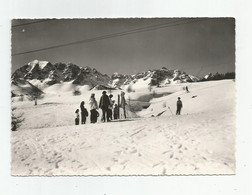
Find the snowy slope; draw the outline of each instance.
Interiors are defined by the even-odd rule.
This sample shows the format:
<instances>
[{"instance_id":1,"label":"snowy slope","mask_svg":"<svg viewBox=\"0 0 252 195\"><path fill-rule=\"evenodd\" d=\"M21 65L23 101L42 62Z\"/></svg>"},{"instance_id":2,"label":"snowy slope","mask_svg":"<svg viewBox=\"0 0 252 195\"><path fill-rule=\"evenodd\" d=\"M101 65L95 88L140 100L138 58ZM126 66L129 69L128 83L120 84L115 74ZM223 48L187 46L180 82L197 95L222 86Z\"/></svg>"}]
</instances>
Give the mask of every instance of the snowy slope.
<instances>
[{"instance_id":1,"label":"snowy slope","mask_svg":"<svg viewBox=\"0 0 252 195\"><path fill-rule=\"evenodd\" d=\"M17 96L24 95L25 99L26 98L29 96L34 96L34 95L38 96L43 94L43 93L40 89L36 87L31 83L27 81L22 79L17 79L19 80L12 81L11 86L12 90L11 93L18 97L11 98L13 99L11 100L15 101L15 99L19 99L19 97Z\"/></svg>"},{"instance_id":2,"label":"snowy slope","mask_svg":"<svg viewBox=\"0 0 252 195\"><path fill-rule=\"evenodd\" d=\"M189 85L190 94L183 90L184 84L176 84L161 88L155 88L157 94L163 94L168 91L173 94L152 98L148 108L137 113L141 118L133 116L127 120L123 120L107 123L90 124L74 126L74 112L81 100L85 100L87 109L89 110L88 100L91 92L87 91L82 96L58 95L47 97L38 102L38 106L34 106L32 102L27 101L12 103L17 108L16 112L24 112L25 121L18 131L12 133L12 175L19 175L137 175L160 175L183 174L235 174L235 84L232 80L197 83ZM172 115L168 106L174 115L176 101L178 96L183 100L182 116ZM95 91L96 98L98 101L102 91ZM136 91L135 99L144 95L144 89L139 95ZM114 100L121 91L113 91ZM165 112L157 117L151 117L158 114L163 111ZM134 92L125 94L133 96Z\"/></svg>"},{"instance_id":3,"label":"snowy slope","mask_svg":"<svg viewBox=\"0 0 252 195\"><path fill-rule=\"evenodd\" d=\"M224 80L222 81L213 81L198 83L194 83L189 86L190 93L186 93L186 92L178 88L178 85L171 85L168 90L173 92L171 95L152 99L150 103L151 103L150 107L142 112L137 114L141 115L139 116L144 116L148 117L152 115L156 115L161 112L165 110L164 115L169 115L173 114L169 111L168 107L170 107L174 114L176 110L176 102L178 97L180 97L183 103L182 113L185 114L198 113L204 111L208 111L219 112L224 109L232 109L235 103L234 98L235 95L234 82L230 80ZM228 104L231 108L227 107ZM176 89L178 90L176 93ZM211 94L208 93L211 92Z\"/></svg>"}]
</instances>

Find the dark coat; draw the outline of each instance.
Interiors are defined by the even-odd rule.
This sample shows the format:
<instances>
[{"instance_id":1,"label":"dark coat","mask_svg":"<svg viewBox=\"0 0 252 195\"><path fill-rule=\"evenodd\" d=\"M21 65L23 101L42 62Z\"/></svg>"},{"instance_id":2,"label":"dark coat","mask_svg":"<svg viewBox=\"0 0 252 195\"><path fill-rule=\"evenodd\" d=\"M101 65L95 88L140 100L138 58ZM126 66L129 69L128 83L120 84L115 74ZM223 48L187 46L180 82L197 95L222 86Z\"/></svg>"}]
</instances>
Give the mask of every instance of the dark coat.
<instances>
[{"instance_id":1,"label":"dark coat","mask_svg":"<svg viewBox=\"0 0 252 195\"><path fill-rule=\"evenodd\" d=\"M100 99L99 106L99 108L106 109L108 109L109 104L110 106L110 101L108 95L104 94L103 94Z\"/></svg>"},{"instance_id":2,"label":"dark coat","mask_svg":"<svg viewBox=\"0 0 252 195\"><path fill-rule=\"evenodd\" d=\"M179 100L177 102L177 108L182 108L182 102L183 101Z\"/></svg>"},{"instance_id":3,"label":"dark coat","mask_svg":"<svg viewBox=\"0 0 252 195\"><path fill-rule=\"evenodd\" d=\"M81 115L87 117L88 116L88 112L86 108L85 108L83 104L81 107L80 105L81 111Z\"/></svg>"}]
</instances>

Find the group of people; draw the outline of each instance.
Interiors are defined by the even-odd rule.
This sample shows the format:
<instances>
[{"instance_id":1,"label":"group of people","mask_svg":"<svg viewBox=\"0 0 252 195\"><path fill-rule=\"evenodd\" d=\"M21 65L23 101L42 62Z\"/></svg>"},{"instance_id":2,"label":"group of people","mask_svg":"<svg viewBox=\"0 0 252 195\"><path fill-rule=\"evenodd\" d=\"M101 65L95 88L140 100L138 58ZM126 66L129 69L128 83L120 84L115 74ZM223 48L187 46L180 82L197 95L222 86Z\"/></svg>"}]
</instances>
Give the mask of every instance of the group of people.
<instances>
[{"instance_id":1,"label":"group of people","mask_svg":"<svg viewBox=\"0 0 252 195\"><path fill-rule=\"evenodd\" d=\"M102 121L104 122L108 122L112 120L113 119L118 119L119 112L119 108L118 106L113 99L113 95L111 94L108 96L106 91L103 91L99 102L99 106L95 98L95 94L93 92L89 100L90 110L90 123L96 123L99 116L98 108L102 109ZM75 121L75 125L79 125L80 123L80 115L81 117L81 124L85 124L86 122L86 118L87 118L89 114L87 110L84 105L86 104L83 100L80 105L80 109L75 110L76 116ZM125 110L126 101L124 95L126 94L123 92L121 92L121 102L120 106L123 110L123 114L126 119L126 108ZM183 107L182 102L180 97L178 97L176 115L180 115L182 107ZM81 114L79 114L79 111L81 111Z\"/></svg>"},{"instance_id":2,"label":"group of people","mask_svg":"<svg viewBox=\"0 0 252 195\"><path fill-rule=\"evenodd\" d=\"M114 103L116 102L112 99L113 95L111 94L108 96L106 91L103 91L99 102L99 106L95 98L95 94L93 92L89 100L90 110L90 122L92 123L96 123L99 116L98 108L99 110L99 107L102 111L102 121L104 122L108 122L112 120L113 119L118 119L118 114L119 110L118 105ZM83 100L80 105L80 109L75 110L76 116L75 121L75 125L79 125L80 121L80 115L81 115L81 124L85 124L86 122L86 118L87 118L89 114L87 110L84 105L86 104ZM124 97L125 92L121 92L121 103L120 105L123 109L124 115L126 119L126 111L125 109L126 101ZM81 114L78 113L81 111Z\"/></svg>"}]
</instances>

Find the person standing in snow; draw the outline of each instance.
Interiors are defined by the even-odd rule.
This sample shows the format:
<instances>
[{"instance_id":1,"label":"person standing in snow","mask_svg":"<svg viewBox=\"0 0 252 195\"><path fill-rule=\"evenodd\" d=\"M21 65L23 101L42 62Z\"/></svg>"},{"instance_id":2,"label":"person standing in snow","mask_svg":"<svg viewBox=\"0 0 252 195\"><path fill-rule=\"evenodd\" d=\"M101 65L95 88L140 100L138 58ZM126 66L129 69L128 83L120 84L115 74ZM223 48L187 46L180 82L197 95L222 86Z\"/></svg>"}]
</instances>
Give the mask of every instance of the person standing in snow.
<instances>
[{"instance_id":1,"label":"person standing in snow","mask_svg":"<svg viewBox=\"0 0 252 195\"><path fill-rule=\"evenodd\" d=\"M103 91L102 94L101 99L100 97L99 108L103 109L102 110L102 114L103 112L102 119L104 123L106 120L107 117L107 122L111 121L109 119L108 112L108 108L110 104L110 101L108 95L106 95L106 91ZM106 119L105 117L106 115Z\"/></svg>"},{"instance_id":2,"label":"person standing in snow","mask_svg":"<svg viewBox=\"0 0 252 195\"><path fill-rule=\"evenodd\" d=\"M180 99L182 98L178 97L177 104L177 108L176 115L180 115L181 109L183 107L182 102Z\"/></svg>"},{"instance_id":3,"label":"person standing in snow","mask_svg":"<svg viewBox=\"0 0 252 195\"><path fill-rule=\"evenodd\" d=\"M97 110L95 109L98 109L98 105L96 99L95 100L95 95L96 94L92 93L89 101L90 107L90 122L92 123L96 123L97 121Z\"/></svg>"},{"instance_id":4,"label":"person standing in snow","mask_svg":"<svg viewBox=\"0 0 252 195\"><path fill-rule=\"evenodd\" d=\"M113 110L114 116L115 121L118 117L118 107L116 103Z\"/></svg>"},{"instance_id":5,"label":"person standing in snow","mask_svg":"<svg viewBox=\"0 0 252 195\"><path fill-rule=\"evenodd\" d=\"M81 124L85 124L86 122L86 117L88 116L88 112L86 108L84 106L85 102L83 100L80 105L81 113Z\"/></svg>"},{"instance_id":6,"label":"person standing in snow","mask_svg":"<svg viewBox=\"0 0 252 195\"><path fill-rule=\"evenodd\" d=\"M113 95L111 94L110 93L109 98L110 104L108 108L108 117L111 121L112 119L112 115L113 103L112 99Z\"/></svg>"},{"instance_id":7,"label":"person standing in snow","mask_svg":"<svg viewBox=\"0 0 252 195\"><path fill-rule=\"evenodd\" d=\"M76 116L75 121L75 125L79 125L79 110L78 108L75 112Z\"/></svg>"},{"instance_id":8,"label":"person standing in snow","mask_svg":"<svg viewBox=\"0 0 252 195\"><path fill-rule=\"evenodd\" d=\"M122 91L121 94L121 106L123 110L124 116L126 119L126 105L125 92Z\"/></svg>"}]
</instances>

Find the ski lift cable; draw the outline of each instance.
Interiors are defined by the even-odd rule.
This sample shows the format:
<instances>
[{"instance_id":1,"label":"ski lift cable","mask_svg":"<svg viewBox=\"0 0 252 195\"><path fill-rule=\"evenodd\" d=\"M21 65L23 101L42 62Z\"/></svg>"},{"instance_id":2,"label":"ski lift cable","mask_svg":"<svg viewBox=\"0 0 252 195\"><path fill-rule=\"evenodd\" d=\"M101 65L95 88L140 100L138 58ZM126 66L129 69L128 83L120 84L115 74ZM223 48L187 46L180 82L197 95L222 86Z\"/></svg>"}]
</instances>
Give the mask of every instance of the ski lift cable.
<instances>
[{"instance_id":1,"label":"ski lift cable","mask_svg":"<svg viewBox=\"0 0 252 195\"><path fill-rule=\"evenodd\" d=\"M23 26L34 24L46 22L55 20L57 19L44 19L42 20L31 22L21 24L13 25L12 24L12 28Z\"/></svg>"},{"instance_id":2,"label":"ski lift cable","mask_svg":"<svg viewBox=\"0 0 252 195\"><path fill-rule=\"evenodd\" d=\"M12 56L20 55L23 54L36 52L45 50L52 49L56 48L69 46L72 45L79 44L83 43L96 41L109 38L113 38L114 37L128 35L129 32L129 34L138 33L134 31L147 30L156 30L154 29L148 29L157 26L161 26L159 25L166 27L163 25L166 25L177 22L181 22L183 20L177 20L175 21L171 21L173 22L166 23L155 25L145 27L134 29L127 31L120 32L111 34L104 35L99 37L96 37L84 40L78 41L73 42L59 45L43 48L35 50L33 50L25 52L13 54Z\"/></svg>"},{"instance_id":3,"label":"ski lift cable","mask_svg":"<svg viewBox=\"0 0 252 195\"><path fill-rule=\"evenodd\" d=\"M14 25L10 26L13 28L23 26L35 24L40 23L51 21L58 20L62 20L60 19L40 19L42 20L30 22L24 23ZM156 26L168 24L167 22L165 23L164 23L153 25L151 26ZM188 20L189 19L180 19L176 21ZM36 19L28 19L31 20L38 20ZM21 20L23 19L19 19L17 20ZM81 19L77 19L75 20L79 20Z\"/></svg>"},{"instance_id":4,"label":"ski lift cable","mask_svg":"<svg viewBox=\"0 0 252 195\"><path fill-rule=\"evenodd\" d=\"M62 44L48 47L23 52L17 53L12 54L12 56L16 56L25 54L37 52L46 50L53 49L70 46L73 45L82 44L86 43L93 42L106 39L111 39L111 38L124 36L137 33L145 32L164 28L168 28L176 26L183 25L191 23L201 22L204 21L209 20L209 18L207 19L203 19L186 21L184 22L181 20L174 21L166 24L162 24L158 26L157 25L140 28L122 32L110 34L92 38L87 39L73 42L69 43ZM174 23L176 24L173 24Z\"/></svg>"}]
</instances>

